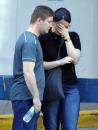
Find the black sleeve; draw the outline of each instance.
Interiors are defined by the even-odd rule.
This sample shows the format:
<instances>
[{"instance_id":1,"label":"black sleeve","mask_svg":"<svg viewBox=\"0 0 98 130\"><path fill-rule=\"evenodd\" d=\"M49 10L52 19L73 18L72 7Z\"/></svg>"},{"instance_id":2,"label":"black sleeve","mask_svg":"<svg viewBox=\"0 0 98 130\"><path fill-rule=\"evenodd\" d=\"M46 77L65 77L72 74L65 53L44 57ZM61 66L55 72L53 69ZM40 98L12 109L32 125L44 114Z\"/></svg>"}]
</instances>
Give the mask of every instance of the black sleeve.
<instances>
[{"instance_id":1,"label":"black sleeve","mask_svg":"<svg viewBox=\"0 0 98 130\"><path fill-rule=\"evenodd\" d=\"M39 39L42 49L44 48L45 40L45 36L44 35L40 35L39 38Z\"/></svg>"},{"instance_id":2,"label":"black sleeve","mask_svg":"<svg viewBox=\"0 0 98 130\"><path fill-rule=\"evenodd\" d=\"M80 50L81 50L81 42L79 36L76 32L70 32L69 34L74 45L74 47Z\"/></svg>"},{"instance_id":3,"label":"black sleeve","mask_svg":"<svg viewBox=\"0 0 98 130\"><path fill-rule=\"evenodd\" d=\"M45 50L46 42L46 35L44 34L45 35L40 35L39 38L40 44L42 49L43 55L43 60L47 59L45 58L46 54L46 48Z\"/></svg>"}]
</instances>

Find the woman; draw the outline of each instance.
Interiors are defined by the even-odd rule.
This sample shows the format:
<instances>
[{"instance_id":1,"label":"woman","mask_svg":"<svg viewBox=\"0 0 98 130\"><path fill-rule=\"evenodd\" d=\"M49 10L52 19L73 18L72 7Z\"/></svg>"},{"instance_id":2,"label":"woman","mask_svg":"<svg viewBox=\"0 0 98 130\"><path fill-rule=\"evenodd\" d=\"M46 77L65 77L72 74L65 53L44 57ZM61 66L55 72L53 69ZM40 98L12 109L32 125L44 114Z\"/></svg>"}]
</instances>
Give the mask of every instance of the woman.
<instances>
[{"instance_id":1,"label":"woman","mask_svg":"<svg viewBox=\"0 0 98 130\"><path fill-rule=\"evenodd\" d=\"M47 34L40 36L40 40L43 52L44 62L44 66L46 70L48 70L57 67L61 67L62 71L62 82L64 94L64 99L58 99L50 102L44 101L46 102L43 102L42 110L43 114L43 121L45 128L45 130L58 130L59 128L59 121L61 124L61 129L64 130L77 130L77 126L79 113L80 107L80 97L78 87L78 83L76 74L75 69L75 64L77 64L79 60L80 56L80 52L81 48L80 39L77 33L75 32L69 32L69 28L71 21L71 15L69 11L67 9L63 8L60 8L55 11L53 26L51 31ZM62 45L60 51L60 60L56 60L56 59L58 52L59 44L61 44L61 39L63 39L62 41Z\"/></svg>"}]
</instances>

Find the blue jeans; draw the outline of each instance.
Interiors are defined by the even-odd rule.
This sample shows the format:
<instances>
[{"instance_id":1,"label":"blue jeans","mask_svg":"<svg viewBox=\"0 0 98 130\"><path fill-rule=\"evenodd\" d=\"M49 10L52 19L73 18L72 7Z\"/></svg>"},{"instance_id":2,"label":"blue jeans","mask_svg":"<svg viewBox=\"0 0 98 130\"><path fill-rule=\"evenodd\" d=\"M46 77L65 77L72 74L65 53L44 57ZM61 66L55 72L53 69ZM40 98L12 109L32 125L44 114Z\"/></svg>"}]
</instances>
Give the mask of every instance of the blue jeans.
<instances>
[{"instance_id":1,"label":"blue jeans","mask_svg":"<svg viewBox=\"0 0 98 130\"><path fill-rule=\"evenodd\" d=\"M33 100L29 100L23 101L22 100L20 101L16 100L18 101L12 101L12 106L14 114L14 116L12 130L37 130L37 122L39 115L39 113L35 113L33 117L29 123L25 123L23 120L23 117L27 112L33 104Z\"/></svg>"},{"instance_id":2,"label":"blue jeans","mask_svg":"<svg viewBox=\"0 0 98 130\"><path fill-rule=\"evenodd\" d=\"M77 126L79 113L80 107L80 96L79 92L78 87L77 85L68 85L64 84L63 86L64 90L65 98L60 100L56 100L52 102L43 102L42 110L43 114L43 121L45 128L45 130L59 130L59 125L61 122L61 129L64 130L77 130Z\"/></svg>"},{"instance_id":3,"label":"blue jeans","mask_svg":"<svg viewBox=\"0 0 98 130\"><path fill-rule=\"evenodd\" d=\"M60 107L59 109L60 105L60 100L56 100L52 102L46 102L48 103L44 102L43 102L42 106L43 118L43 123L45 127L45 130L59 130L59 122L60 116L59 118L60 114L59 115L60 111Z\"/></svg>"}]
</instances>

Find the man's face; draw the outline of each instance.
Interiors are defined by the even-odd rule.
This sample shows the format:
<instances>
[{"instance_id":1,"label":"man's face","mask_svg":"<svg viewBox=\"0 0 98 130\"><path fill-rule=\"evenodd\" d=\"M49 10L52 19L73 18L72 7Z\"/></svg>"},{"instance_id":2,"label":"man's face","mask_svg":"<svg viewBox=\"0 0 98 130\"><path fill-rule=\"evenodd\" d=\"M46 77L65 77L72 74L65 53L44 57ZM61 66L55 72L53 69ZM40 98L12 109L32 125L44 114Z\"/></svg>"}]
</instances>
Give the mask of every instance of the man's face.
<instances>
[{"instance_id":1,"label":"man's face","mask_svg":"<svg viewBox=\"0 0 98 130\"><path fill-rule=\"evenodd\" d=\"M70 25L70 23L64 20L61 20L57 22L53 22L52 31L52 32L56 32L54 33L58 34L59 25L61 24L66 28L68 29Z\"/></svg>"},{"instance_id":2,"label":"man's face","mask_svg":"<svg viewBox=\"0 0 98 130\"><path fill-rule=\"evenodd\" d=\"M53 17L48 17L47 19L43 20L41 20L40 29L40 34L48 33L49 30L52 26L53 21Z\"/></svg>"}]
</instances>

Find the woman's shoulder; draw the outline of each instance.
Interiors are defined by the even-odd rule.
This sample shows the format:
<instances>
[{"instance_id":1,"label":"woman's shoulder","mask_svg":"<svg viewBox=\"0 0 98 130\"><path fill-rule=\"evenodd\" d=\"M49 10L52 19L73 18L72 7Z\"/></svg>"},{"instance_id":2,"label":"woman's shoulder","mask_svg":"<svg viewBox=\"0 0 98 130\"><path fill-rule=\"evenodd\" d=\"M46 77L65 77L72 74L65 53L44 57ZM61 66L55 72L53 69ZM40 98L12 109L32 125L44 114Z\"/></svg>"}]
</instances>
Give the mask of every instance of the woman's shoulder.
<instances>
[{"instance_id":1,"label":"woman's shoulder","mask_svg":"<svg viewBox=\"0 0 98 130\"><path fill-rule=\"evenodd\" d=\"M72 41L80 41L80 38L78 33L76 32L69 32L70 37Z\"/></svg>"},{"instance_id":2,"label":"woman's shoulder","mask_svg":"<svg viewBox=\"0 0 98 130\"><path fill-rule=\"evenodd\" d=\"M70 31L69 34L69 35L73 37L74 36L75 37L79 37L79 34L78 33L74 31Z\"/></svg>"}]
</instances>

